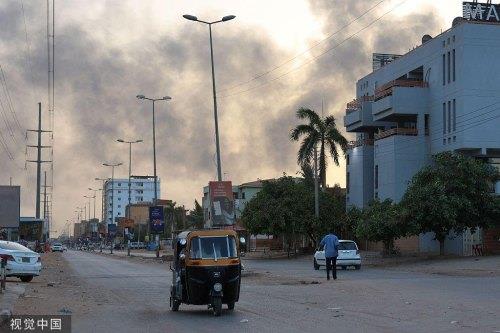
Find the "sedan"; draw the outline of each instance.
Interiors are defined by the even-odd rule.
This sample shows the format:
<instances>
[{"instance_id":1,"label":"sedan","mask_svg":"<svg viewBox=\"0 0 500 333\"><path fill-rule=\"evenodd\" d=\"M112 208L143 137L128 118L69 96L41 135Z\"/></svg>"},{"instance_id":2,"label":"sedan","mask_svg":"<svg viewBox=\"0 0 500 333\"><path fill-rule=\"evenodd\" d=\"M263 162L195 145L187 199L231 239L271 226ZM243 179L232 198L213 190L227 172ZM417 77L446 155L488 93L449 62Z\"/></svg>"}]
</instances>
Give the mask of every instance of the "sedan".
<instances>
[{"instance_id":1,"label":"sedan","mask_svg":"<svg viewBox=\"0 0 500 333\"><path fill-rule=\"evenodd\" d=\"M6 276L12 276L20 278L22 282L30 282L34 276L39 276L41 269L41 259L39 254L15 242L4 241L0 241L0 257L2 260L6 260Z\"/></svg>"},{"instance_id":2,"label":"sedan","mask_svg":"<svg viewBox=\"0 0 500 333\"><path fill-rule=\"evenodd\" d=\"M336 260L337 265L343 269L347 269L347 267L352 266L356 269L361 269L361 258L359 252L358 246L354 241L348 240L339 240L338 254L337 261ZM326 262L325 257L324 250L321 246L315 253L313 259L314 269L318 270L322 266L326 266Z\"/></svg>"},{"instance_id":3,"label":"sedan","mask_svg":"<svg viewBox=\"0 0 500 333\"><path fill-rule=\"evenodd\" d=\"M60 243L53 243L51 246L51 251L54 252L63 252L64 250L63 245Z\"/></svg>"}]
</instances>

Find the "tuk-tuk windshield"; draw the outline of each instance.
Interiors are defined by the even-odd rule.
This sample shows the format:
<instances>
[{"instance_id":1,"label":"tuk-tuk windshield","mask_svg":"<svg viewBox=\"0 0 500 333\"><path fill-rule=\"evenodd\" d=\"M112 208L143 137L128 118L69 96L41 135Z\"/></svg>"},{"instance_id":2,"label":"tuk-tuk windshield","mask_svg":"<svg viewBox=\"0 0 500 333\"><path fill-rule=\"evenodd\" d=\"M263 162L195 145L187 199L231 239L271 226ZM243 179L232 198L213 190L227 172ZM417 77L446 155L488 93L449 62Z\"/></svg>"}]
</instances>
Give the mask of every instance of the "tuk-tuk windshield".
<instances>
[{"instance_id":1,"label":"tuk-tuk windshield","mask_svg":"<svg viewBox=\"0 0 500 333\"><path fill-rule=\"evenodd\" d=\"M237 257L236 241L235 241L234 237L222 236L217 237L196 237L191 239L190 254L191 259L210 259L229 258L233 258Z\"/></svg>"}]
</instances>

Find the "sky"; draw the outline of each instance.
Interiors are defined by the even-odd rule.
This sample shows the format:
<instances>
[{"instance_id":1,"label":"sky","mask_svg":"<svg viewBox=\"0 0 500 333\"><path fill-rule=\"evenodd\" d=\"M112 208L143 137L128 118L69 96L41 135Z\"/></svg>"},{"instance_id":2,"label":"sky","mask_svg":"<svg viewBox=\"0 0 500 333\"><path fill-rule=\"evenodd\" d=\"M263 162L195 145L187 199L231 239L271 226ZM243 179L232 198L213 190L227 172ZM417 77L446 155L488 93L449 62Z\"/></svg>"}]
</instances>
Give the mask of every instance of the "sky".
<instances>
[{"instance_id":1,"label":"sky","mask_svg":"<svg viewBox=\"0 0 500 333\"><path fill-rule=\"evenodd\" d=\"M201 200L203 186L216 178L215 147L208 27L182 18L182 14L191 14L208 21L232 14L236 19L213 26L214 49L223 178L238 183L296 174L299 170L296 161L298 143L289 141L289 130L298 123L294 112L300 107L308 107L324 114L335 116L338 128L351 140L354 136L344 131L343 120L346 103L355 98L355 81L371 71L371 53L376 52L403 54L418 44L424 34L436 35L450 27L453 18L461 15L461 2L454 0L431 1L427 0L252 0L185 0L181 1L131 0L56 0L55 33L55 88L53 230L58 235L67 222L76 219L75 209L87 203L88 187L97 188L101 184L93 179L111 177L111 172L102 162L124 162L115 172L116 177L127 177L128 147L115 141L119 138L127 140L144 139L143 143L134 146L132 174L152 175L152 123L151 104L136 99L137 93L151 97L172 96L172 101L158 103L156 109L158 174L161 180L161 196L192 209L195 198ZM0 183L21 185L22 201L21 216L34 216L36 169L33 163L24 164L26 159L36 159L35 150L25 148L25 144L35 144L36 137L25 130L37 127L37 103L42 102L43 124L48 125L47 84L46 0L5 0L0 3L0 60L11 103L3 87L0 91ZM326 183L345 185L345 164L343 158L338 168L330 158ZM42 159L51 159L46 150Z\"/></svg>"}]
</instances>

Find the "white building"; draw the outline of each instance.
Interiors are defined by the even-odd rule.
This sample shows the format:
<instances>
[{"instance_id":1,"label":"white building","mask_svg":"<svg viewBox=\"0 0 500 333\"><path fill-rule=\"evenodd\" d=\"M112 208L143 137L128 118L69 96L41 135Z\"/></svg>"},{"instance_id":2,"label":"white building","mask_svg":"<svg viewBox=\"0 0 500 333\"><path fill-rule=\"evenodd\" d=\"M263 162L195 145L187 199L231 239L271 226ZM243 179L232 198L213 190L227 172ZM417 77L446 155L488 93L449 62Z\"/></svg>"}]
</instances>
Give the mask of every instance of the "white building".
<instances>
[{"instance_id":1,"label":"white building","mask_svg":"<svg viewBox=\"0 0 500 333\"><path fill-rule=\"evenodd\" d=\"M394 57L390 63L375 65L382 56L374 55L374 68L380 67L358 81L356 87L356 99L348 104L344 121L347 131L356 135L356 140L351 142L347 155L347 205L363 207L375 198L401 200L411 179L421 168L429 163L432 155L445 151L454 151L485 160L500 168L500 23L485 22L489 9L484 10L481 22L478 11L471 11L477 20L455 19L452 28L433 38L427 35L422 38L422 44L404 55ZM446 242L446 252L464 254L466 235ZM429 235L422 235L419 240L420 251L434 251L437 245ZM496 183L496 192L500 194L500 183ZM470 12L464 11L464 18L469 18ZM495 16L487 17L495 21ZM491 5L483 4L487 9Z\"/></svg>"},{"instance_id":2,"label":"white building","mask_svg":"<svg viewBox=\"0 0 500 333\"><path fill-rule=\"evenodd\" d=\"M128 177L124 179L114 179L114 183L109 178L104 184L104 210L105 220L107 224L116 223L116 218L125 217L125 209L129 202L129 182ZM154 177L146 176L132 176L130 180L130 201L132 204L142 202L153 202L154 198ZM160 197L160 179L158 179L157 186L158 200Z\"/></svg>"}]
</instances>

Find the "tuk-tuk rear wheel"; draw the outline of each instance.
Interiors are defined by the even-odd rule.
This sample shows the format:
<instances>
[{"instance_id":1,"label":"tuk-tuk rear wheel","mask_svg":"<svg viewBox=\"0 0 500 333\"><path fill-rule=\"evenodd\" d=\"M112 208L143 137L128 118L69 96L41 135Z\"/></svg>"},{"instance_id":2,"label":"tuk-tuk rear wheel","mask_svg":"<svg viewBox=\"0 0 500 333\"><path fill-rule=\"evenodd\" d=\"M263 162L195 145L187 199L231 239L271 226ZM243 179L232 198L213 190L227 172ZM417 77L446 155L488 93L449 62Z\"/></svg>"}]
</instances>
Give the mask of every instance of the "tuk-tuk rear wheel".
<instances>
[{"instance_id":1,"label":"tuk-tuk rear wheel","mask_svg":"<svg viewBox=\"0 0 500 333\"><path fill-rule=\"evenodd\" d=\"M212 307L214 315L215 316L220 316L222 311L222 298L220 297L213 297L212 300Z\"/></svg>"}]
</instances>

